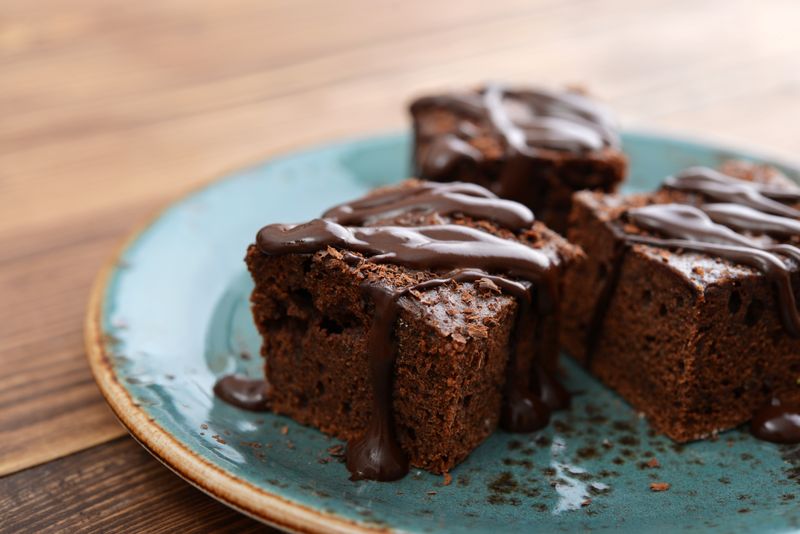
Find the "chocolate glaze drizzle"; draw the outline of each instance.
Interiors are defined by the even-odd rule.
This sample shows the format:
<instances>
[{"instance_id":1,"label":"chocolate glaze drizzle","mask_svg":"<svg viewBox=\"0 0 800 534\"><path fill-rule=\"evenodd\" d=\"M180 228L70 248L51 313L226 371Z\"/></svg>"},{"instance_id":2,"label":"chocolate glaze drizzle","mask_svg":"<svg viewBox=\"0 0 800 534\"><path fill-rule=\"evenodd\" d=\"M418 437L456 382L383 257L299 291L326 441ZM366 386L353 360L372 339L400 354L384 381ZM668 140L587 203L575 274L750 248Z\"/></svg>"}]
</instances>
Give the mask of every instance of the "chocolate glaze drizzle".
<instances>
[{"instance_id":1,"label":"chocolate glaze drizzle","mask_svg":"<svg viewBox=\"0 0 800 534\"><path fill-rule=\"evenodd\" d=\"M263 379L254 379L241 375L234 374L221 377L215 384L213 390L216 396L227 403L246 410L253 411L267 411L269 408L269 384Z\"/></svg>"},{"instance_id":2,"label":"chocolate glaze drizzle","mask_svg":"<svg viewBox=\"0 0 800 534\"><path fill-rule=\"evenodd\" d=\"M551 261L544 253L510 240L497 237L486 232L461 225L449 224L413 227L391 226L365 227L346 227L326 219L314 219L308 223L297 225L270 225L262 228L257 237L257 245L264 254L312 253L330 246L370 255L370 261L374 263L392 263L422 270L433 270L469 268L490 272L500 272L534 282L539 282L549 270Z\"/></svg>"},{"instance_id":3,"label":"chocolate glaze drizzle","mask_svg":"<svg viewBox=\"0 0 800 534\"><path fill-rule=\"evenodd\" d=\"M528 432L546 425L551 410L565 407L570 402L567 392L541 368L534 369L533 376L525 380L518 371L524 361L522 337L531 336L535 344L540 329L538 317L556 312L558 261L516 240L506 239L464 225L450 224L411 227L386 225L370 226L343 226L347 224L368 224L410 213L462 214L495 221L513 231L529 228L534 218L530 211L515 203L498 199L480 187L466 184L430 184L421 182L413 186L382 192L329 210L323 219L316 219L301 225L269 225L259 231L256 244L263 254L313 253L330 246L362 254L371 263L390 263L421 270L444 272L441 276L398 290L366 282L362 286L366 300L373 302L375 309L367 341L373 396L373 408L370 421L364 435L347 443L347 465L354 479L397 480L408 471L408 459L397 441L392 412L393 373L396 351L393 329L400 310L399 300L411 291L425 290L455 282L473 282L483 279L491 280L501 291L517 298L518 310L501 422L508 430ZM539 313L531 313L534 305Z\"/></svg>"},{"instance_id":4,"label":"chocolate glaze drizzle","mask_svg":"<svg viewBox=\"0 0 800 534\"><path fill-rule=\"evenodd\" d=\"M761 408L754 414L750 424L752 434L759 439L776 443L792 444L800 443L800 404L784 404L774 398L770 404Z\"/></svg>"},{"instance_id":5,"label":"chocolate glaze drizzle","mask_svg":"<svg viewBox=\"0 0 800 534\"><path fill-rule=\"evenodd\" d=\"M800 248L790 244L774 244L758 238L760 234L785 237L800 235L800 211L781 202L800 201L800 189L783 189L738 179L708 168L694 167L664 181L664 187L700 196L688 198L685 204L655 204L627 210L620 219L649 232L663 236L626 233L618 226L613 227L619 244L609 277L598 301L586 341L589 359L596 347L608 306L613 295L625 255L633 243L672 249L689 250L708 254L758 269L772 282L775 288L781 321L787 334L793 337L800 337L800 320L791 275L800 263ZM800 443L800 409L774 403L756 413L752 422L753 435L772 441L792 440ZM708 199L721 201L716 203L704 203Z\"/></svg>"},{"instance_id":6,"label":"chocolate glaze drizzle","mask_svg":"<svg viewBox=\"0 0 800 534\"><path fill-rule=\"evenodd\" d=\"M494 220L500 225L513 230L530 227L534 221L534 214L524 205L508 200L503 200L484 188L473 184L458 182L446 183L420 182L413 187L388 189L376 192L364 198L337 206L325 212L323 218L345 225L354 225L363 226L382 219L389 219L405 213L420 214L435 213L442 216L458 213L480 219Z\"/></svg>"},{"instance_id":7,"label":"chocolate glaze drizzle","mask_svg":"<svg viewBox=\"0 0 800 534\"><path fill-rule=\"evenodd\" d=\"M796 218L800 216L800 211L778 201L791 202L800 202L800 189L794 189L786 187L777 187L739 179L706 167L690 167L677 175L666 179L664 183L666 187L687 192L699 193L714 200L746 206L762 212Z\"/></svg>"},{"instance_id":8,"label":"chocolate glaze drizzle","mask_svg":"<svg viewBox=\"0 0 800 534\"><path fill-rule=\"evenodd\" d=\"M610 114L603 108L576 92L555 92L543 90L509 90L493 83L475 92L424 97L412 102L411 111L414 116L426 109L445 109L462 118L455 132L433 137L424 154L416 158L416 175L428 178L438 179L447 175L462 161L481 163L486 161L486 155L469 142L482 134L483 128L498 136L508 161L541 157L543 150L583 153L620 145ZM501 196L508 196L502 192L512 190L523 177L519 165L510 165L500 178ZM430 135L417 125L416 133L422 140Z\"/></svg>"}]
</instances>

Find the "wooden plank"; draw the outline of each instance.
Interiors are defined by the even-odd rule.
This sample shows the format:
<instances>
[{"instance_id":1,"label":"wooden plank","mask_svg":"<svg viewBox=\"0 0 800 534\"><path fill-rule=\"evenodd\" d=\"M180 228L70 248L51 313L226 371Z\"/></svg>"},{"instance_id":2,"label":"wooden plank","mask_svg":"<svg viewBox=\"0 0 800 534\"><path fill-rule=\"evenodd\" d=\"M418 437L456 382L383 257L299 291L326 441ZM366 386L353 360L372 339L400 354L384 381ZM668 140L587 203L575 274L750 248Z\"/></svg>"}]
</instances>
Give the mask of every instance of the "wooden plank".
<instances>
[{"instance_id":1,"label":"wooden plank","mask_svg":"<svg viewBox=\"0 0 800 534\"><path fill-rule=\"evenodd\" d=\"M3 304L0 308L0 349L4 372L0 374L0 476L116 438L125 433L100 395L86 363L83 340L83 319L89 289L97 269L110 255L122 237L146 210L140 206L124 208L74 221L67 225L14 235L0 240L0 292Z\"/></svg>"},{"instance_id":2,"label":"wooden plank","mask_svg":"<svg viewBox=\"0 0 800 534\"><path fill-rule=\"evenodd\" d=\"M90 43L68 41L60 54L44 55L31 63L12 61L3 78L14 81L3 109L1 169L7 169L0 181L0 225L43 223L101 208L120 198L144 201L157 193L171 195L223 171L280 150L323 139L405 125L403 105L409 95L435 85L468 83L487 78L550 82L589 81L599 94L611 100L624 117L658 126L658 109L680 110L704 101L708 105L777 84L797 71L800 43L793 29L800 4L774 0L752 17L747 2L655 2L644 11L632 0L619 0L592 10L580 2L540 3L526 12L515 4L493 6L485 20L474 20L480 10L472 4L471 17L452 25L437 11L440 29L419 21L419 8L401 9L391 16L348 2L336 13L280 15L275 20L296 22L271 28L271 39L263 39L263 28L256 22L267 16L252 3L242 3L240 15L225 17L209 30L210 19L179 6L160 14L181 27L180 35L196 31L197 39L173 42L173 23L145 24L159 15L147 12L135 31L90 33ZM343 31L325 29L365 16L387 35L370 41L346 38L347 45L337 46ZM291 61L279 62L272 41L286 41ZM44 81L51 76L69 85L56 91ZM56 201L30 195L33 189L48 190ZM712 136L716 129L709 125L702 133ZM770 129L787 127L777 119ZM173 56L163 51L178 47Z\"/></svg>"},{"instance_id":3,"label":"wooden plank","mask_svg":"<svg viewBox=\"0 0 800 534\"><path fill-rule=\"evenodd\" d=\"M19 533L70 532L143 532L159 533L242 532L277 532L222 505L180 479L159 463L130 438L124 437L103 445L0 479L0 509L2 513L1 531Z\"/></svg>"},{"instance_id":4,"label":"wooden plank","mask_svg":"<svg viewBox=\"0 0 800 534\"><path fill-rule=\"evenodd\" d=\"M711 103L702 107L668 112L659 118L659 122L668 130L693 135L703 135L704 131L713 127L717 137L743 147L749 147L782 157L800 166L800 136L789 133L800 123L800 78L793 79L789 79L771 88L742 95L723 102ZM796 77L800 76L800 65L790 73Z\"/></svg>"}]
</instances>

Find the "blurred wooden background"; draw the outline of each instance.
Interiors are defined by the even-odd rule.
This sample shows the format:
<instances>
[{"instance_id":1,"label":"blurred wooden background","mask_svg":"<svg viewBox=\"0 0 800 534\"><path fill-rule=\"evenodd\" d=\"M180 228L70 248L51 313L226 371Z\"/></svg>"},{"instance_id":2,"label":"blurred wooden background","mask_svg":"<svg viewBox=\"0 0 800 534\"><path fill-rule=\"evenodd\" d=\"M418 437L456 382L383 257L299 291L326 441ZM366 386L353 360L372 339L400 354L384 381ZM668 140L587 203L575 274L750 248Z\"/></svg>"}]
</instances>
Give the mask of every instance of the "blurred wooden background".
<instances>
[{"instance_id":1,"label":"blurred wooden background","mask_svg":"<svg viewBox=\"0 0 800 534\"><path fill-rule=\"evenodd\" d=\"M88 290L94 274L118 241L142 218L186 190L230 170L309 143L407 126L404 106L410 96L426 89L471 84L488 79L558 85L581 83L616 109L625 126L665 130L746 145L800 161L800 3L795 0L537 0L453 1L167 0L131 2L119 0L2 0L0 8L0 406L0 530L245 531L262 527L209 499L175 477L128 438L99 395L83 357L82 323Z\"/></svg>"}]
</instances>

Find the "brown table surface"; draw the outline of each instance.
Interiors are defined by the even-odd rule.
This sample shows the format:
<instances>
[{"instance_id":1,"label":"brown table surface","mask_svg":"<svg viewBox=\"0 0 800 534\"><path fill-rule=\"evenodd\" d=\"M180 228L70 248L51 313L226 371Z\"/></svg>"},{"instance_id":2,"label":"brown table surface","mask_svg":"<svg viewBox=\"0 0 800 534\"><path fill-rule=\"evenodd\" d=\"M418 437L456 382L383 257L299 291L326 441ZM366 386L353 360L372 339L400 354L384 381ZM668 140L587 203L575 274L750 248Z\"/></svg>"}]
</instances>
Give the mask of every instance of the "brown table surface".
<instances>
[{"instance_id":1,"label":"brown table surface","mask_svg":"<svg viewBox=\"0 0 800 534\"><path fill-rule=\"evenodd\" d=\"M2 0L0 8L0 406L0 529L11 532L56 530L155 531L259 530L263 527L192 489L143 451L118 424L96 388L84 358L82 323L90 282L117 242L142 218L190 188L224 172L309 143L407 126L404 105L410 95L432 88L475 83L486 79L587 86L617 110L624 125L671 131L729 141L800 160L800 2L733 0L538 0L383 1L211 0Z\"/></svg>"}]
</instances>

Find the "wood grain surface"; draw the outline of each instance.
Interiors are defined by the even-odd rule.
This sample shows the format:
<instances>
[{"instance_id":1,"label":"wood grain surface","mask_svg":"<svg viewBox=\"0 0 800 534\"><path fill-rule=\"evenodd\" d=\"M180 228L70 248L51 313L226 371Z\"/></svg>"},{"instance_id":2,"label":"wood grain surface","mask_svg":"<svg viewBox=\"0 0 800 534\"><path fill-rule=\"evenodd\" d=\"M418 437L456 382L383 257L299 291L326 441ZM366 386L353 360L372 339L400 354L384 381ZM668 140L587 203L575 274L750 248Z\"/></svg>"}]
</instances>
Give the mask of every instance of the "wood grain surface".
<instances>
[{"instance_id":1,"label":"wood grain surface","mask_svg":"<svg viewBox=\"0 0 800 534\"><path fill-rule=\"evenodd\" d=\"M552 85L581 84L613 107L626 127L644 127L728 141L800 161L800 31L800 3L795 0L600 0L323 1L301 0L161 0L152 3L115 0L5 0L0 3L0 364L0 513L13 508L14 531L101 529L201 531L204 526L251 528L241 516L209 501L168 473L127 438L96 389L84 360L81 331L88 290L94 274L122 237L143 218L183 192L235 168L309 143L406 127L405 104L411 96L435 88L473 84L489 79ZM54 508L54 494L68 504Z\"/></svg>"},{"instance_id":2,"label":"wood grain surface","mask_svg":"<svg viewBox=\"0 0 800 534\"><path fill-rule=\"evenodd\" d=\"M155 460L137 443L127 438L118 438L103 446L80 452L25 471L15 476L0 479L0 508L3 512L3 529L9 532L57 532L62 531L174 533L192 531L244 533L275 531L245 516L232 513L229 509L181 480Z\"/></svg>"}]
</instances>

